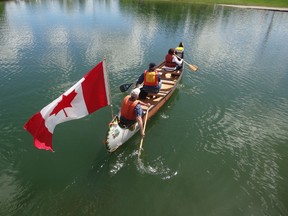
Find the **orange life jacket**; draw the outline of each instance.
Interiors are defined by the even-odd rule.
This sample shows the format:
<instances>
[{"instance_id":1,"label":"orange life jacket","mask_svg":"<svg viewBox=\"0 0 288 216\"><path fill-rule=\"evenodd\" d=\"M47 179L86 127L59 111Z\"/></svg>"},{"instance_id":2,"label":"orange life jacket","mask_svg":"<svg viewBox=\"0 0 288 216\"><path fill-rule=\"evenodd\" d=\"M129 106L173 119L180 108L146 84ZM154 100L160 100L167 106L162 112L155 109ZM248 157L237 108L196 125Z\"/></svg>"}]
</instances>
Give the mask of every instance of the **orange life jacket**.
<instances>
[{"instance_id":1,"label":"orange life jacket","mask_svg":"<svg viewBox=\"0 0 288 216\"><path fill-rule=\"evenodd\" d=\"M145 70L144 73L144 86L158 86L158 73L155 71L149 71Z\"/></svg>"},{"instance_id":2,"label":"orange life jacket","mask_svg":"<svg viewBox=\"0 0 288 216\"><path fill-rule=\"evenodd\" d=\"M178 65L174 62L172 62L173 56L172 54L167 54L165 58L165 66L168 67L175 67Z\"/></svg>"},{"instance_id":3,"label":"orange life jacket","mask_svg":"<svg viewBox=\"0 0 288 216\"><path fill-rule=\"evenodd\" d=\"M120 113L121 113L121 116L128 120L136 120L136 115L134 111L134 110L136 106L139 102L138 100L132 101L131 102L130 97L128 94L123 100L123 101Z\"/></svg>"}]
</instances>

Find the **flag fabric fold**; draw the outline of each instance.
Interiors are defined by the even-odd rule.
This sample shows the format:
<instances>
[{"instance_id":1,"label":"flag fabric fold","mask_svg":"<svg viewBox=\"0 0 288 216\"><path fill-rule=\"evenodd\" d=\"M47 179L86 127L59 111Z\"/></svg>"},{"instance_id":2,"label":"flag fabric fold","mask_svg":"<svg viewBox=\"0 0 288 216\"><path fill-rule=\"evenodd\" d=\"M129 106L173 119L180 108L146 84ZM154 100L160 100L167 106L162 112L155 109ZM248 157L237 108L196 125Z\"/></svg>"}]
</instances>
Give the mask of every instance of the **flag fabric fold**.
<instances>
[{"instance_id":1,"label":"flag fabric fold","mask_svg":"<svg viewBox=\"0 0 288 216\"><path fill-rule=\"evenodd\" d=\"M28 131L34 138L34 144L35 148L53 151L52 140L53 132L57 124L71 120L81 118L90 114L110 104L110 91L108 79L106 72L105 61L99 63L80 80L59 97L45 107L40 111L30 118L24 126L24 129Z\"/></svg>"}]
</instances>

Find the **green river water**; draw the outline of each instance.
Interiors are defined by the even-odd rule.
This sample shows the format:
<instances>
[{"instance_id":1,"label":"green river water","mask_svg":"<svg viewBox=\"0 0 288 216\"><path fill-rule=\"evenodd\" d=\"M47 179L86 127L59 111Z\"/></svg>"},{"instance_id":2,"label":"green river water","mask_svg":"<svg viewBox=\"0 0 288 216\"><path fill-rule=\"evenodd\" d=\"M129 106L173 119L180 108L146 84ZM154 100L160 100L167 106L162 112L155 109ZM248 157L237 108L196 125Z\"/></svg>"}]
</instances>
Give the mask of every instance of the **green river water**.
<instances>
[{"instance_id":1,"label":"green river water","mask_svg":"<svg viewBox=\"0 0 288 216\"><path fill-rule=\"evenodd\" d=\"M0 2L0 201L0 215L7 216L95 215L100 216L122 215L175 216L193 215L198 216L288 215L288 12L232 8L214 5L201 5L165 2L125 1L108 0L66 1L14 1ZM186 67L183 79L174 94L159 112L148 122L140 164L136 159L141 136L138 134L112 154L107 152L103 143L111 116L110 108L106 107L85 118L60 124L56 127L53 137L54 153L34 148L32 136L22 128L29 118L64 92L100 61L106 57L114 113L118 112L125 93L118 91L121 84L135 80L152 61L158 63L162 61L169 48L177 46L180 41L185 44L185 60L200 67L198 71L193 73Z\"/></svg>"}]
</instances>

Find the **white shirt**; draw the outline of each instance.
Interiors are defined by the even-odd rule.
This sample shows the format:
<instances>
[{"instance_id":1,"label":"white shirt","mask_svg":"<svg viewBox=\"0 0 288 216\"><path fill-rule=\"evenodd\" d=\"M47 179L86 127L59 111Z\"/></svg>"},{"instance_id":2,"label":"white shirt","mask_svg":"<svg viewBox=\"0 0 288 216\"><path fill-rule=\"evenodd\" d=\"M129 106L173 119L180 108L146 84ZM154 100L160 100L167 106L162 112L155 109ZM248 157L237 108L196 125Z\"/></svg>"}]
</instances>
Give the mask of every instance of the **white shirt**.
<instances>
[{"instance_id":1,"label":"white shirt","mask_svg":"<svg viewBox=\"0 0 288 216\"><path fill-rule=\"evenodd\" d=\"M172 62L174 62L179 66L181 66L182 65L183 59L182 59L179 61L177 57L174 55L173 54Z\"/></svg>"}]
</instances>

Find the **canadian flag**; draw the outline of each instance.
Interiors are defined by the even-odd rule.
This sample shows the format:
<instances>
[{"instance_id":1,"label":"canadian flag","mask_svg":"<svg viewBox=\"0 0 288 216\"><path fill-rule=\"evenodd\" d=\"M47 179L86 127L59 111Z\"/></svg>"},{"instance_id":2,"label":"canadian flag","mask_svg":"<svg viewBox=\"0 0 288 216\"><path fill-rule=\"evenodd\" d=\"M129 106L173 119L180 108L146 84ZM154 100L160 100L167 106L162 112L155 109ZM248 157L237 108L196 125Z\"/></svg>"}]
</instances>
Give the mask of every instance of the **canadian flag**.
<instances>
[{"instance_id":1,"label":"canadian flag","mask_svg":"<svg viewBox=\"0 0 288 216\"><path fill-rule=\"evenodd\" d=\"M63 94L45 107L39 112L32 116L24 126L24 129L28 131L34 138L34 144L36 148L53 151L52 144L52 137L54 129L57 124L71 120L81 118L92 113L101 108L110 104L110 91L108 79L105 68L105 62L103 61L98 64L80 80L73 86Z\"/></svg>"}]
</instances>

